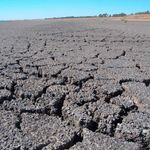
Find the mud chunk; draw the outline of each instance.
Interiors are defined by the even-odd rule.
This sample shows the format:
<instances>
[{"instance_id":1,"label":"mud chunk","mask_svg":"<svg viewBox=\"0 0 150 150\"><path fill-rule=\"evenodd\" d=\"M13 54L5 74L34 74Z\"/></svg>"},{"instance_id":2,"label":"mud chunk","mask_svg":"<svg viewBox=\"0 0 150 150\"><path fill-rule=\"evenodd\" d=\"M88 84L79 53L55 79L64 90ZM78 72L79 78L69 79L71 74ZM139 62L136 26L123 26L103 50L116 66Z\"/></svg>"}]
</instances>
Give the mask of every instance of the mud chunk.
<instances>
[{"instance_id":1,"label":"mud chunk","mask_svg":"<svg viewBox=\"0 0 150 150\"><path fill-rule=\"evenodd\" d=\"M22 116L22 120L21 127L22 131L25 136L23 140L22 148L33 149L43 148L46 149L59 149L59 147L63 147L65 144L73 142L74 137L75 137L79 130L77 129L68 128L65 124L61 122L60 118L48 116L49 115L30 114L26 113L21 115Z\"/></svg>"},{"instance_id":2,"label":"mud chunk","mask_svg":"<svg viewBox=\"0 0 150 150\"><path fill-rule=\"evenodd\" d=\"M42 73L41 73L43 77L44 77L44 76L48 78L55 77L57 78L61 73L61 71L63 71L66 67L63 65L57 65L55 66L51 65L47 65L47 66L40 67L40 68L42 71Z\"/></svg>"},{"instance_id":3,"label":"mud chunk","mask_svg":"<svg viewBox=\"0 0 150 150\"><path fill-rule=\"evenodd\" d=\"M81 106L85 104L90 102L94 102L97 101L98 97L97 98L97 93L94 87L89 86L85 85L83 85L82 88L77 86L78 87L74 86L70 86L68 87L69 91L66 97L65 104L66 108L68 106L66 105L72 104L76 105Z\"/></svg>"},{"instance_id":4,"label":"mud chunk","mask_svg":"<svg viewBox=\"0 0 150 150\"><path fill-rule=\"evenodd\" d=\"M83 132L83 139L82 143L78 143L74 146L69 150L85 150L87 149L96 150L100 149L99 150L103 149L106 150L139 150L141 149L141 145L130 142L125 141L111 137L98 133L96 133L92 132L87 129L84 129Z\"/></svg>"},{"instance_id":5,"label":"mud chunk","mask_svg":"<svg viewBox=\"0 0 150 150\"><path fill-rule=\"evenodd\" d=\"M34 110L35 109L35 105L33 105L33 101L29 99L25 98L24 99L18 98L17 99L13 99L10 101L7 100L3 102L2 108L7 110L12 111L16 113L21 112L27 110Z\"/></svg>"},{"instance_id":6,"label":"mud chunk","mask_svg":"<svg viewBox=\"0 0 150 150\"><path fill-rule=\"evenodd\" d=\"M128 111L133 110L134 110L138 109L134 102L133 101L130 96L123 95L125 96L121 95L123 96L118 96L111 99L110 98L110 103L116 105L120 107L122 107L126 110Z\"/></svg>"},{"instance_id":7,"label":"mud chunk","mask_svg":"<svg viewBox=\"0 0 150 150\"><path fill-rule=\"evenodd\" d=\"M61 72L63 73L61 73L63 77L67 77L68 79L68 81L69 83L78 85L81 84L89 79L91 79L92 78L90 74L82 71L74 70L67 69L63 71Z\"/></svg>"},{"instance_id":8,"label":"mud chunk","mask_svg":"<svg viewBox=\"0 0 150 150\"><path fill-rule=\"evenodd\" d=\"M11 92L5 89L1 89L0 92L0 104L4 102L6 100L11 100L11 96L12 98Z\"/></svg>"},{"instance_id":9,"label":"mud chunk","mask_svg":"<svg viewBox=\"0 0 150 150\"><path fill-rule=\"evenodd\" d=\"M63 86L59 86L55 85L57 86L50 86L47 90L45 94L44 94L39 98L38 98L34 104L35 106L34 110L37 111L46 112L44 113L51 114L61 116L61 109L62 109L66 94L67 89Z\"/></svg>"},{"instance_id":10,"label":"mud chunk","mask_svg":"<svg viewBox=\"0 0 150 150\"><path fill-rule=\"evenodd\" d=\"M95 106L94 116L94 118L93 118L98 124L98 129L96 129L102 133L110 135L113 135L115 130L116 124L121 121L122 118L121 117L122 109L119 107L115 105L111 105L106 103L96 102L98 103L93 104L94 106L89 106L90 108L94 108Z\"/></svg>"},{"instance_id":11,"label":"mud chunk","mask_svg":"<svg viewBox=\"0 0 150 150\"><path fill-rule=\"evenodd\" d=\"M148 77L149 76L141 72L135 68L114 68L116 69L112 68L108 68L105 70L109 71L109 73L113 76L115 80L119 82L120 81L125 80L140 81L142 82L144 78L147 79Z\"/></svg>"},{"instance_id":12,"label":"mud chunk","mask_svg":"<svg viewBox=\"0 0 150 150\"><path fill-rule=\"evenodd\" d=\"M13 149L17 148L16 149L20 147L21 146L21 142L22 136L19 130L19 129L16 128L16 123L18 120L18 119L12 112L8 111L1 110L0 113L0 134L1 132L0 137L0 149L2 150L9 149Z\"/></svg>"},{"instance_id":13,"label":"mud chunk","mask_svg":"<svg viewBox=\"0 0 150 150\"><path fill-rule=\"evenodd\" d=\"M38 97L38 96L43 94L47 87L47 86L46 82L42 79L35 78L33 77L28 78L30 79L25 80L17 81L17 86L15 88L15 93L18 99L19 98L23 98L21 99L25 98L34 99Z\"/></svg>"},{"instance_id":14,"label":"mud chunk","mask_svg":"<svg viewBox=\"0 0 150 150\"><path fill-rule=\"evenodd\" d=\"M11 90L12 88L13 82L9 79L2 76L0 76L0 89L6 89Z\"/></svg>"},{"instance_id":15,"label":"mud chunk","mask_svg":"<svg viewBox=\"0 0 150 150\"><path fill-rule=\"evenodd\" d=\"M124 140L136 142L149 147L150 149L150 118L148 114L145 114L141 112L140 113L136 112L135 113L131 113L126 117L124 118L122 123L118 124L116 129L115 136L119 138L126 139Z\"/></svg>"},{"instance_id":16,"label":"mud chunk","mask_svg":"<svg viewBox=\"0 0 150 150\"><path fill-rule=\"evenodd\" d=\"M64 119L68 120L70 124L74 125L78 127L87 128L92 130L92 128L94 121L93 123L92 113L87 107L87 105L86 105L79 107L73 105L69 105L71 106L68 106L64 108L63 109L62 111Z\"/></svg>"},{"instance_id":17,"label":"mud chunk","mask_svg":"<svg viewBox=\"0 0 150 150\"><path fill-rule=\"evenodd\" d=\"M138 110L143 111L141 112L146 112L150 113L150 88L145 86L145 84L143 83L135 83L131 82L133 83L125 83L122 85L123 87L126 91L132 98L133 102L135 103L138 108Z\"/></svg>"}]
</instances>

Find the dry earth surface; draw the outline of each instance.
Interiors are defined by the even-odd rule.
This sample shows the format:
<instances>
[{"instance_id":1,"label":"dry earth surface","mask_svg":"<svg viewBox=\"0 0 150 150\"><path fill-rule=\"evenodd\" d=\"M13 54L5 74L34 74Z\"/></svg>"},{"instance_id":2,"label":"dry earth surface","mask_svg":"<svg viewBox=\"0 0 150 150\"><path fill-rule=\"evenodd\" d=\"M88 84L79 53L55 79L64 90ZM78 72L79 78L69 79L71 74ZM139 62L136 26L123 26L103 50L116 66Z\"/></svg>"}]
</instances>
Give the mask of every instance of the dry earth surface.
<instances>
[{"instance_id":1,"label":"dry earth surface","mask_svg":"<svg viewBox=\"0 0 150 150\"><path fill-rule=\"evenodd\" d=\"M69 19L24 21L4 22L0 23L0 150L62 150L66 149L73 150L150 150L150 22L128 22L114 21L96 18L89 19Z\"/></svg>"}]
</instances>

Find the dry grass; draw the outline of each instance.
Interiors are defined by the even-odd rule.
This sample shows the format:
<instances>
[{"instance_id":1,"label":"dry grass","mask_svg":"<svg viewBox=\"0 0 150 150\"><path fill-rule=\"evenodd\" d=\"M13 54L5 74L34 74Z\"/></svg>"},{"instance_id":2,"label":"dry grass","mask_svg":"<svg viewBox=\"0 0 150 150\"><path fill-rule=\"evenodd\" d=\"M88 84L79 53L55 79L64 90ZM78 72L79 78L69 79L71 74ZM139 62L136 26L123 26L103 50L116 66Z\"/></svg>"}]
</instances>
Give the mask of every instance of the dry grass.
<instances>
[{"instance_id":1,"label":"dry grass","mask_svg":"<svg viewBox=\"0 0 150 150\"><path fill-rule=\"evenodd\" d=\"M121 20L132 21L150 21L150 14L140 14L138 15L130 15L123 17L110 17L114 20L120 20L123 21Z\"/></svg>"}]
</instances>

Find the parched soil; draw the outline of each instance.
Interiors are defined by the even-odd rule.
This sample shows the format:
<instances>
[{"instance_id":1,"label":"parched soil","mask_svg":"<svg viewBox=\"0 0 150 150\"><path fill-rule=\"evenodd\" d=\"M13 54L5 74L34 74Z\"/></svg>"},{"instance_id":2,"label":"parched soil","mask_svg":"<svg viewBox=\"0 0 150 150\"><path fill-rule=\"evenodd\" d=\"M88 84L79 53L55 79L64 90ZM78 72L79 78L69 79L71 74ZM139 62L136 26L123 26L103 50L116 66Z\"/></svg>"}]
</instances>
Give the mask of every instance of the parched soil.
<instances>
[{"instance_id":1,"label":"parched soil","mask_svg":"<svg viewBox=\"0 0 150 150\"><path fill-rule=\"evenodd\" d=\"M126 24L122 22L105 20L106 19L91 18L93 19L70 19L23 21L6 22L0 23L0 150L63 150L67 149L72 150L146 150L150 149L150 23L132 22Z\"/></svg>"}]
</instances>

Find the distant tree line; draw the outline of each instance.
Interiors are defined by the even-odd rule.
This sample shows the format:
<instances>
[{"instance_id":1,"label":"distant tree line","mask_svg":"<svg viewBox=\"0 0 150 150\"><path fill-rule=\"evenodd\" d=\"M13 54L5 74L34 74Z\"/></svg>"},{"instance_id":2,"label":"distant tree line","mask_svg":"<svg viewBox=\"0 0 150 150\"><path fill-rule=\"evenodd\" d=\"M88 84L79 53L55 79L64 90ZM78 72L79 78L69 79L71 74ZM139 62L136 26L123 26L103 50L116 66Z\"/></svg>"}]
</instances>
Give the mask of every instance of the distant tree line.
<instances>
[{"instance_id":1,"label":"distant tree line","mask_svg":"<svg viewBox=\"0 0 150 150\"><path fill-rule=\"evenodd\" d=\"M143 12L138 12L134 14L150 14L150 11L147 11Z\"/></svg>"},{"instance_id":2,"label":"distant tree line","mask_svg":"<svg viewBox=\"0 0 150 150\"><path fill-rule=\"evenodd\" d=\"M126 13L122 13L114 14L110 15L106 13L102 14L99 14L99 17L123 17L128 15ZM150 11L146 11L144 12L138 12L133 14L133 13L129 15L145 14L150 14Z\"/></svg>"},{"instance_id":3,"label":"distant tree line","mask_svg":"<svg viewBox=\"0 0 150 150\"><path fill-rule=\"evenodd\" d=\"M80 18L93 18L98 16L67 16L65 17L57 17L49 18L45 18L45 20L54 19L67 19Z\"/></svg>"},{"instance_id":4,"label":"distant tree line","mask_svg":"<svg viewBox=\"0 0 150 150\"><path fill-rule=\"evenodd\" d=\"M122 17L127 15L128 14L122 13L110 15L106 13L102 14L99 14L99 17Z\"/></svg>"},{"instance_id":5,"label":"distant tree line","mask_svg":"<svg viewBox=\"0 0 150 150\"><path fill-rule=\"evenodd\" d=\"M105 13L101 14L97 15L99 16L73 16L59 17L54 17L53 19L59 19L72 18L89 18L102 17L123 17L128 15L125 13L112 14L112 15ZM139 12L130 14L130 15L143 14L150 14L150 11L146 11L144 12ZM45 18L45 20L51 19L52 18Z\"/></svg>"}]
</instances>

